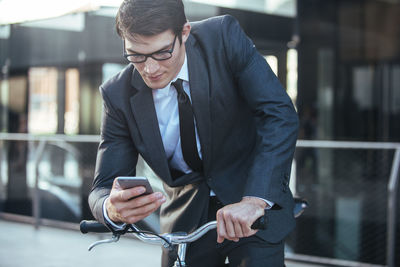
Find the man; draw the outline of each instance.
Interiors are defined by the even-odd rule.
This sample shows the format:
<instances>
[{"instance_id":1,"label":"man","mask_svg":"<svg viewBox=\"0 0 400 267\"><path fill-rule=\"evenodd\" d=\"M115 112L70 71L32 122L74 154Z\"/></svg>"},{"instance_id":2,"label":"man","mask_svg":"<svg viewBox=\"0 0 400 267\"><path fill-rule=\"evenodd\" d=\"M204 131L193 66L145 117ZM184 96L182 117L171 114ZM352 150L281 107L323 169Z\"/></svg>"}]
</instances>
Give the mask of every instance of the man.
<instances>
[{"instance_id":1,"label":"man","mask_svg":"<svg viewBox=\"0 0 400 267\"><path fill-rule=\"evenodd\" d=\"M132 63L99 88L104 100L103 118L94 185L89 200L95 218L115 230L127 223L136 223L161 207L161 224L163 232L180 231L190 232L209 220L217 220L217 231L211 232L188 247L187 262L190 266L220 266L229 258L230 266L283 266L284 237L294 228L293 207L293 198L288 187L290 169L297 136L298 119L291 101L264 59L243 32L235 19L230 16L217 17L191 24L186 21L182 0L125 0L118 11L117 20L117 31L123 40L125 57ZM143 187L122 190L114 180L118 176L135 175L135 167L139 153L163 182L166 196L159 192L143 196ZM265 212L267 216L268 225L266 230L252 231L251 224ZM163 251L163 266L170 266L174 256Z\"/></svg>"}]
</instances>

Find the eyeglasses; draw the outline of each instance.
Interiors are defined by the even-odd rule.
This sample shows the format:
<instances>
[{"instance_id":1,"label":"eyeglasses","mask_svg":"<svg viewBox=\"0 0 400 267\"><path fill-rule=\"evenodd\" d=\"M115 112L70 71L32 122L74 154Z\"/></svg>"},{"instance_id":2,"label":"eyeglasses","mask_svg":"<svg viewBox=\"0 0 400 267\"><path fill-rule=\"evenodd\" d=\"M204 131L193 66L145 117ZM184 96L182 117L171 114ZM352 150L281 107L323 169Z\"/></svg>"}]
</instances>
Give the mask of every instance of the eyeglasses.
<instances>
[{"instance_id":1,"label":"eyeglasses","mask_svg":"<svg viewBox=\"0 0 400 267\"><path fill-rule=\"evenodd\" d=\"M177 35L175 35L175 37L173 41L171 49L167 50L160 50L153 53L147 54L141 54L135 53L131 54L127 54L125 48L125 40L123 43L124 49L123 53L125 58L132 63L142 63L146 61L148 57L150 57L158 61L161 61L169 59L173 56L172 55L176 41Z\"/></svg>"}]
</instances>

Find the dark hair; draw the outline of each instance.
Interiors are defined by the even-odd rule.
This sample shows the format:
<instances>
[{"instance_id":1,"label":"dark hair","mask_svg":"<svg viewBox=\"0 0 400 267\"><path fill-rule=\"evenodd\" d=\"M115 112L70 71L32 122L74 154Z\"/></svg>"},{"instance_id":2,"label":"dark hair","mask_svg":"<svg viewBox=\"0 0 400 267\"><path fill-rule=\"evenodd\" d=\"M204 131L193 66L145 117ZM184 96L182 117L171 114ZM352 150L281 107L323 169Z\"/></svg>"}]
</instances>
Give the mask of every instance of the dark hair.
<instances>
[{"instance_id":1,"label":"dark hair","mask_svg":"<svg viewBox=\"0 0 400 267\"><path fill-rule=\"evenodd\" d=\"M124 0L119 9L116 18L116 29L119 36L124 39L128 36L133 37L136 35L140 35L149 36L158 34L171 29L178 37L181 43L181 35L183 26L187 21L184 10L184 6L181 0Z\"/></svg>"}]
</instances>

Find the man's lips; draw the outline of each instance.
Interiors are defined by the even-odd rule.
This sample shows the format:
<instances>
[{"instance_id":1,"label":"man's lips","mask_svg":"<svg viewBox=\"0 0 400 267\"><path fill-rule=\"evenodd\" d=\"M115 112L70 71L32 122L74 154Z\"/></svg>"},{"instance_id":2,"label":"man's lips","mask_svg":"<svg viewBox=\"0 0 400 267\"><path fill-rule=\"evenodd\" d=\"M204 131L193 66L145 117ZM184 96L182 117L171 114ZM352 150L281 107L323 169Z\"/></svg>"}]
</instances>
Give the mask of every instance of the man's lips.
<instances>
[{"instance_id":1,"label":"man's lips","mask_svg":"<svg viewBox=\"0 0 400 267\"><path fill-rule=\"evenodd\" d=\"M148 76L149 79L154 81L160 79L162 75L163 74L160 74L156 75Z\"/></svg>"}]
</instances>

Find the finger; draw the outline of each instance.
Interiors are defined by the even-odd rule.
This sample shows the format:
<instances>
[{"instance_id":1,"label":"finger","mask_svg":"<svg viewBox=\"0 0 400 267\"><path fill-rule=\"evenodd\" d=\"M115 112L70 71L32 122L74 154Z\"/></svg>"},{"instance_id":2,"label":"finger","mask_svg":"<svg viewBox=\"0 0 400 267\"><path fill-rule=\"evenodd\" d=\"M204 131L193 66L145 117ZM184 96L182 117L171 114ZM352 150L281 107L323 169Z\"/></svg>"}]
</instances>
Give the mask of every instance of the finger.
<instances>
[{"instance_id":1,"label":"finger","mask_svg":"<svg viewBox=\"0 0 400 267\"><path fill-rule=\"evenodd\" d=\"M129 224L133 224L137 223L137 222L142 220L148 216L144 215L141 215L139 216L133 216L126 219L126 223Z\"/></svg>"},{"instance_id":2,"label":"finger","mask_svg":"<svg viewBox=\"0 0 400 267\"><path fill-rule=\"evenodd\" d=\"M121 186L119 185L121 184L119 184L117 179L114 179L112 189L121 190L122 190Z\"/></svg>"},{"instance_id":3,"label":"finger","mask_svg":"<svg viewBox=\"0 0 400 267\"><path fill-rule=\"evenodd\" d=\"M133 203L132 207L132 202L136 201L136 199L132 201L128 202L120 202L113 206L114 207L113 211L113 217L118 219L123 222L128 223L135 223L141 219L143 218L137 218L140 216L144 218L148 216L155 211L166 201L164 197L155 201L151 202L148 204L140 207L136 207Z\"/></svg>"},{"instance_id":4,"label":"finger","mask_svg":"<svg viewBox=\"0 0 400 267\"><path fill-rule=\"evenodd\" d=\"M222 243L224 240L226 236L226 232L224 219L222 213L224 211L220 210L217 213L217 241L218 243Z\"/></svg>"},{"instance_id":5,"label":"finger","mask_svg":"<svg viewBox=\"0 0 400 267\"><path fill-rule=\"evenodd\" d=\"M144 193L145 189L144 187L135 187L135 188L127 190L122 190L112 191L110 195L110 202L115 205L116 205L119 203L124 203L130 200L136 196L139 196Z\"/></svg>"},{"instance_id":6,"label":"finger","mask_svg":"<svg viewBox=\"0 0 400 267\"><path fill-rule=\"evenodd\" d=\"M161 205L164 202L160 200L161 201L154 202L145 206L140 207L140 208L129 210L126 211L123 216L124 216L124 220L128 222L129 223L135 223L140 220L141 220L157 210Z\"/></svg>"},{"instance_id":7,"label":"finger","mask_svg":"<svg viewBox=\"0 0 400 267\"><path fill-rule=\"evenodd\" d=\"M257 219L250 219L243 221L242 224L241 223L244 237L248 237L253 235L259 231L256 229L252 229L251 227L253 224ZM258 216L254 216L258 218L260 217Z\"/></svg>"},{"instance_id":8,"label":"finger","mask_svg":"<svg viewBox=\"0 0 400 267\"><path fill-rule=\"evenodd\" d=\"M163 199L165 200L165 196L160 192L156 192L148 195L140 196L129 201L129 205L136 207L139 207L144 206L157 201Z\"/></svg>"},{"instance_id":9,"label":"finger","mask_svg":"<svg viewBox=\"0 0 400 267\"><path fill-rule=\"evenodd\" d=\"M125 202L124 198L123 191L111 191L111 193L109 197L109 201L112 206L116 206L120 205L120 204Z\"/></svg>"},{"instance_id":10,"label":"finger","mask_svg":"<svg viewBox=\"0 0 400 267\"><path fill-rule=\"evenodd\" d=\"M241 225L242 227L243 237L248 237L254 235L259 230L253 230L251 227L252 224L247 224L245 223Z\"/></svg>"},{"instance_id":11,"label":"finger","mask_svg":"<svg viewBox=\"0 0 400 267\"><path fill-rule=\"evenodd\" d=\"M125 201L127 201L133 198L137 197L141 195L146 191L145 187L141 186L137 186L137 187L130 188L122 191L123 192Z\"/></svg>"},{"instance_id":12,"label":"finger","mask_svg":"<svg viewBox=\"0 0 400 267\"><path fill-rule=\"evenodd\" d=\"M235 231L235 227L233 222L232 219L232 215L229 213L225 212L224 214L224 218L226 231L227 239L231 240L236 241L237 239Z\"/></svg>"},{"instance_id":13,"label":"finger","mask_svg":"<svg viewBox=\"0 0 400 267\"><path fill-rule=\"evenodd\" d=\"M239 222L234 222L233 226L234 224L235 237L240 238L244 237L245 236L243 232L243 225Z\"/></svg>"},{"instance_id":14,"label":"finger","mask_svg":"<svg viewBox=\"0 0 400 267\"><path fill-rule=\"evenodd\" d=\"M118 213L125 218L131 214L133 213L131 212L138 209L141 207L158 202L157 205L159 206L166 201L166 200L162 193L160 192L154 193L150 195L146 195L141 197L134 198L127 201L122 201L126 197L122 195L125 191L122 191L117 194L112 197L112 199L110 196L110 202L112 202L112 204L117 213ZM141 213L144 213L142 212L138 211ZM135 213L133 214L137 214L139 213Z\"/></svg>"},{"instance_id":15,"label":"finger","mask_svg":"<svg viewBox=\"0 0 400 267\"><path fill-rule=\"evenodd\" d=\"M244 237L248 237L253 235L257 233L258 231L259 230L254 230L250 228L248 229L250 230L246 231L245 230Z\"/></svg>"},{"instance_id":16,"label":"finger","mask_svg":"<svg viewBox=\"0 0 400 267\"><path fill-rule=\"evenodd\" d=\"M157 209L160 205L166 201L165 197L162 196L162 197L151 201L147 201L150 198L142 198L144 199L148 199L146 200L146 204L142 205L137 205L139 204L135 203L135 208L130 209L132 212L132 214L140 215L141 214L145 214L149 212L152 212ZM141 199L139 200L138 198L138 201L141 201Z\"/></svg>"},{"instance_id":17,"label":"finger","mask_svg":"<svg viewBox=\"0 0 400 267\"><path fill-rule=\"evenodd\" d=\"M147 205L141 207L135 208L124 208L120 210L121 217L123 218L125 222L132 223L134 223L139 220L138 217L146 217L148 216L159 208L163 202L162 200L154 202L153 202Z\"/></svg>"}]
</instances>

